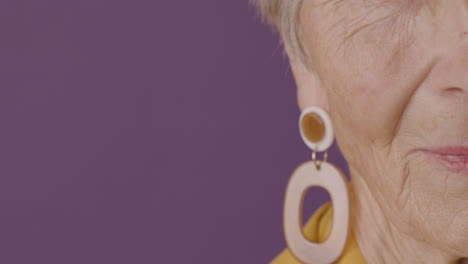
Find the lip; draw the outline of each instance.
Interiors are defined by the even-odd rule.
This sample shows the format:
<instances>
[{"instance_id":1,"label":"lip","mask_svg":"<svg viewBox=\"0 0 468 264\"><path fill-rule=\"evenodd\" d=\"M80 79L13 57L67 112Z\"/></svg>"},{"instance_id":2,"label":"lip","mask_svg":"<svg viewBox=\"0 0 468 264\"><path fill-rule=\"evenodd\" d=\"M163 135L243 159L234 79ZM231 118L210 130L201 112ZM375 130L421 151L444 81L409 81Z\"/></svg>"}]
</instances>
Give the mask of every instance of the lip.
<instances>
[{"instance_id":1,"label":"lip","mask_svg":"<svg viewBox=\"0 0 468 264\"><path fill-rule=\"evenodd\" d=\"M446 147L438 148L423 150L423 152L427 155L434 161L441 165L450 171L457 173L468 172L468 147L458 146L453 147Z\"/></svg>"}]
</instances>

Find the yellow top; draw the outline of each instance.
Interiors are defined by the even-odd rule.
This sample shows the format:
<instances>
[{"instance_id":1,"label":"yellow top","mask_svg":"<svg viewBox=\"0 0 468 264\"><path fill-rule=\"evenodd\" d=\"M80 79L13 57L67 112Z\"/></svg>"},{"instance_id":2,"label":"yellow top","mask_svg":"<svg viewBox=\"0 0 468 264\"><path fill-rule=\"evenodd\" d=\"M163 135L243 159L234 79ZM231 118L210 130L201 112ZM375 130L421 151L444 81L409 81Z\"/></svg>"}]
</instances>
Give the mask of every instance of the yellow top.
<instances>
[{"instance_id":1,"label":"yellow top","mask_svg":"<svg viewBox=\"0 0 468 264\"><path fill-rule=\"evenodd\" d=\"M318 243L325 241L330 232L333 216L332 204L329 202L320 207L309 220L306 224L303 229L304 236L311 241ZM341 256L334 264L365 264L367 263L362 255L351 231L349 233L349 238ZM300 264L302 263L293 256L289 249L285 248L270 264Z\"/></svg>"}]
</instances>

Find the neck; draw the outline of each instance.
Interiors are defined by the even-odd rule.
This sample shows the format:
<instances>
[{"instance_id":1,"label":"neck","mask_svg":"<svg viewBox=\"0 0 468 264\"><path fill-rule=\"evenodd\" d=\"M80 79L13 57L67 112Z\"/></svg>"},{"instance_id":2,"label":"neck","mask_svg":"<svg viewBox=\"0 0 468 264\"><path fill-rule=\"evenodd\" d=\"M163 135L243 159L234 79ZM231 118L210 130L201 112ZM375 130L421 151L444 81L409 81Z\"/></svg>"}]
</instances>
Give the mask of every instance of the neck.
<instances>
[{"instance_id":1,"label":"neck","mask_svg":"<svg viewBox=\"0 0 468 264\"><path fill-rule=\"evenodd\" d=\"M350 184L350 221L351 229L356 239L357 244L368 263L426 263L449 264L463 264L468 263L466 259L448 254L428 244L415 239L409 235L403 232L387 220L379 206L375 200L365 180L351 169L352 180Z\"/></svg>"}]
</instances>

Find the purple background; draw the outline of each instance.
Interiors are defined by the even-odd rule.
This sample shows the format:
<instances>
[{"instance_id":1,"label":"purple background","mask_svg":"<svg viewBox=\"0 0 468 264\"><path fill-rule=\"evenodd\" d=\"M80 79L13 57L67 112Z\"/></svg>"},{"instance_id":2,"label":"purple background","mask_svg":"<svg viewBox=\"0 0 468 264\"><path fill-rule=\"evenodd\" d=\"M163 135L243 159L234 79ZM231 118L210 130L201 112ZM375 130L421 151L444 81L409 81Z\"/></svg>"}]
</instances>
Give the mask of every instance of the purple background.
<instances>
[{"instance_id":1,"label":"purple background","mask_svg":"<svg viewBox=\"0 0 468 264\"><path fill-rule=\"evenodd\" d=\"M50 0L36 1L2 0L0 4L0 147L0 263L224 263L267 263L285 246L282 231L282 205L285 186L292 170L300 163L310 158L310 152L302 143L297 130L298 114L294 83L276 36L260 20L246 1L77 0ZM304 215L309 216L327 197L325 191L308 193ZM344 166L335 146L330 160Z\"/></svg>"}]
</instances>

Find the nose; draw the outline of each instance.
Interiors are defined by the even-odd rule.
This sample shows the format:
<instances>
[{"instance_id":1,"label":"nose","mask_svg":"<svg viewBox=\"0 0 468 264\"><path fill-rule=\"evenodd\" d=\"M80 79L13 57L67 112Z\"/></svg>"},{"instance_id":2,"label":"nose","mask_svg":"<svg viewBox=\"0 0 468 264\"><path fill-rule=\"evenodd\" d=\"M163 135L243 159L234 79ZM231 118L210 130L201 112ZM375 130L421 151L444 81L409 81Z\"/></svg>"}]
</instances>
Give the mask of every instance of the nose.
<instances>
[{"instance_id":1,"label":"nose","mask_svg":"<svg viewBox=\"0 0 468 264\"><path fill-rule=\"evenodd\" d=\"M432 71L436 77L433 81L432 86L439 95L445 96L454 97L468 101L468 31L464 31L461 33L463 36L463 41L460 42L461 45L452 46L452 48L446 51L439 59L439 61Z\"/></svg>"}]
</instances>

